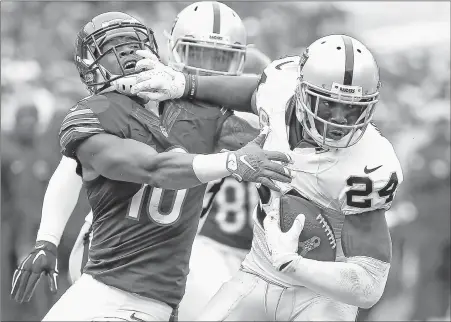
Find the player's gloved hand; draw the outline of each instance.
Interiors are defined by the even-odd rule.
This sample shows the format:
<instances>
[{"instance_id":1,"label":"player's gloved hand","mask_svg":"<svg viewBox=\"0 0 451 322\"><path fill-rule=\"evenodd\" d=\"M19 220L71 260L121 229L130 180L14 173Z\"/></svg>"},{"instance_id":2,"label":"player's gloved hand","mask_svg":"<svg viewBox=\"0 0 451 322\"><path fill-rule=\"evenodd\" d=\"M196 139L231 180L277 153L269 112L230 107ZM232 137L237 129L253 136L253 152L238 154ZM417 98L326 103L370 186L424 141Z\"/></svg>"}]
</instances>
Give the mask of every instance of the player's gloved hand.
<instances>
[{"instance_id":1,"label":"player's gloved hand","mask_svg":"<svg viewBox=\"0 0 451 322\"><path fill-rule=\"evenodd\" d=\"M262 149L265 141L269 133L269 128L265 127L256 138L245 146L238 150L229 152L227 159L227 168L233 177L239 181L248 181L263 184L269 188L276 191L280 191L280 189L272 180L288 183L292 181L291 172L287 167L274 161L282 162L285 165L292 162L291 158L286 153L275 151L267 151Z\"/></svg>"},{"instance_id":2,"label":"player's gloved hand","mask_svg":"<svg viewBox=\"0 0 451 322\"><path fill-rule=\"evenodd\" d=\"M273 266L279 271L283 271L288 265L288 264L299 256L297 253L299 237L304 227L305 217L303 214L299 214L296 218L291 228L285 233L281 231L280 224L280 197L275 197L270 200L268 204L262 206L267 216L265 218L263 222L267 244L270 252Z\"/></svg>"},{"instance_id":3,"label":"player's gloved hand","mask_svg":"<svg viewBox=\"0 0 451 322\"><path fill-rule=\"evenodd\" d=\"M12 283L11 298L20 303L29 301L33 294L43 272L47 275L49 286L52 293L57 293L57 278L58 274L57 263L57 247L52 243L45 241L37 241L31 253L26 257L15 271L13 276Z\"/></svg>"},{"instance_id":4,"label":"player's gloved hand","mask_svg":"<svg viewBox=\"0 0 451 322\"><path fill-rule=\"evenodd\" d=\"M136 84L131 87L131 93L147 100L158 101L162 101L180 98L184 94L186 81L185 75L180 71L167 66L160 62L156 56L149 51L143 50L139 50L135 53L145 58L139 61L138 61L135 67L135 71L142 71L136 75Z\"/></svg>"}]
</instances>

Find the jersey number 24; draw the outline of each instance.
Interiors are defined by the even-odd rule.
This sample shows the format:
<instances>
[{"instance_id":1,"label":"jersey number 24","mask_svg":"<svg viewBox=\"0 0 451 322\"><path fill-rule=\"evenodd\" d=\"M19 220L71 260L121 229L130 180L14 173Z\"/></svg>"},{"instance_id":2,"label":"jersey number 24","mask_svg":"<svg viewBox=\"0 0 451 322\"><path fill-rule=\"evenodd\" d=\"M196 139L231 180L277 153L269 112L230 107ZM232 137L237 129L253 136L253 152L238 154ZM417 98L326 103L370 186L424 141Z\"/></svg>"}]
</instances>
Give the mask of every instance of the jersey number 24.
<instances>
[{"instance_id":1,"label":"jersey number 24","mask_svg":"<svg viewBox=\"0 0 451 322\"><path fill-rule=\"evenodd\" d=\"M347 181L347 185L351 187L359 187L362 189L351 189L346 192L347 204L352 207L361 208L372 208L372 198L363 198L368 196L374 191L373 182L369 177L350 176ZM393 172L390 177L389 181L387 183L384 187L377 191L378 196L381 198L385 198L385 204L389 203L393 200L398 184L398 178L396 172ZM355 197L360 198L356 201Z\"/></svg>"}]
</instances>

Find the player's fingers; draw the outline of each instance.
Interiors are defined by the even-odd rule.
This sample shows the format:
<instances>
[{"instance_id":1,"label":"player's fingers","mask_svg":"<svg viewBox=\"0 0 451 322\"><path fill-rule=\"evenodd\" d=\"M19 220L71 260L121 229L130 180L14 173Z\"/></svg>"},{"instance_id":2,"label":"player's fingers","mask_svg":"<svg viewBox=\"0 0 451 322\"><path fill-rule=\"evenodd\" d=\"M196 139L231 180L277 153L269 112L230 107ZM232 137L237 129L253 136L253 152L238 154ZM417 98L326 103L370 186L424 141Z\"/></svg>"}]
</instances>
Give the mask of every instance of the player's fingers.
<instances>
[{"instance_id":1,"label":"player's fingers","mask_svg":"<svg viewBox=\"0 0 451 322\"><path fill-rule=\"evenodd\" d=\"M181 63L171 62L167 65L170 67L174 70L176 71L180 71L181 72L185 68L185 64Z\"/></svg>"},{"instance_id":2,"label":"player's fingers","mask_svg":"<svg viewBox=\"0 0 451 322\"><path fill-rule=\"evenodd\" d=\"M156 88L153 86L161 86L162 80L161 73L159 73L154 70L147 70L136 74L136 84L132 86L132 91L134 88L136 93L136 87L143 87ZM135 86L138 85L140 86Z\"/></svg>"},{"instance_id":3,"label":"player's fingers","mask_svg":"<svg viewBox=\"0 0 451 322\"><path fill-rule=\"evenodd\" d=\"M264 150L265 155L269 158L268 159L275 161L279 161L284 163L287 164L292 164L292 159L287 153L276 151L272 151Z\"/></svg>"},{"instance_id":4,"label":"player's fingers","mask_svg":"<svg viewBox=\"0 0 451 322\"><path fill-rule=\"evenodd\" d=\"M136 94L140 92L153 92L158 90L162 88L163 85L161 81L157 79L150 79L148 80L142 81L132 86L131 91L132 94Z\"/></svg>"},{"instance_id":5,"label":"player's fingers","mask_svg":"<svg viewBox=\"0 0 451 322\"><path fill-rule=\"evenodd\" d=\"M266 214L276 219L278 219L279 215L280 203L280 198L276 197L272 197L268 203L262 206Z\"/></svg>"},{"instance_id":6,"label":"player's fingers","mask_svg":"<svg viewBox=\"0 0 451 322\"><path fill-rule=\"evenodd\" d=\"M13 298L14 300L15 294L16 296L18 289L18 285L19 287L20 283L18 283L22 275L22 273L23 271L19 269L16 269L13 275L11 289L11 294L10 292L11 298Z\"/></svg>"},{"instance_id":7,"label":"player's fingers","mask_svg":"<svg viewBox=\"0 0 451 322\"><path fill-rule=\"evenodd\" d=\"M47 276L50 290L52 293L56 293L57 291L58 284L57 283L58 273L54 271L49 272L51 273L46 274Z\"/></svg>"},{"instance_id":8,"label":"player's fingers","mask_svg":"<svg viewBox=\"0 0 451 322\"><path fill-rule=\"evenodd\" d=\"M291 180L293 177L293 176L290 169L288 167L278 163L277 161L277 163L273 161L267 161L263 163L263 168L271 170L271 171L279 173L279 174L288 178Z\"/></svg>"},{"instance_id":9,"label":"player's fingers","mask_svg":"<svg viewBox=\"0 0 451 322\"><path fill-rule=\"evenodd\" d=\"M16 282L18 283L17 287L17 291L16 291L14 296L13 299L18 302L22 304L25 292L25 288L26 289L28 283L29 277L31 273L30 271L22 271L22 273L18 281Z\"/></svg>"},{"instance_id":10,"label":"player's fingers","mask_svg":"<svg viewBox=\"0 0 451 322\"><path fill-rule=\"evenodd\" d=\"M41 276L41 274L33 273L31 273L23 295L23 301L25 302L29 302L31 298L34 293L34 291Z\"/></svg>"},{"instance_id":11,"label":"player's fingers","mask_svg":"<svg viewBox=\"0 0 451 322\"><path fill-rule=\"evenodd\" d=\"M303 229L305 221L305 217L303 214L299 214L296 218L295 221L292 226L289 230L288 233L294 240L298 240L299 237Z\"/></svg>"},{"instance_id":12,"label":"player's fingers","mask_svg":"<svg viewBox=\"0 0 451 322\"><path fill-rule=\"evenodd\" d=\"M145 58L150 59L154 61L159 61L158 57L149 50L137 50L136 53L138 55Z\"/></svg>"},{"instance_id":13,"label":"player's fingers","mask_svg":"<svg viewBox=\"0 0 451 322\"><path fill-rule=\"evenodd\" d=\"M148 101L161 101L165 100L164 93L157 91L153 92L142 92L137 94L137 96Z\"/></svg>"},{"instance_id":14,"label":"player's fingers","mask_svg":"<svg viewBox=\"0 0 451 322\"><path fill-rule=\"evenodd\" d=\"M276 181L289 183L292 180L291 177L288 177L280 174L271 170L268 170L266 169L262 171L260 175L261 177L265 177L271 180L275 180Z\"/></svg>"},{"instance_id":15,"label":"player's fingers","mask_svg":"<svg viewBox=\"0 0 451 322\"><path fill-rule=\"evenodd\" d=\"M266 126L261 130L259 134L252 142L260 146L260 147L264 147L263 146L270 131L269 127Z\"/></svg>"},{"instance_id":16,"label":"player's fingers","mask_svg":"<svg viewBox=\"0 0 451 322\"><path fill-rule=\"evenodd\" d=\"M137 72L139 72L154 69L157 62L154 60L149 58L145 58L145 59L140 60L136 63L135 70Z\"/></svg>"},{"instance_id":17,"label":"player's fingers","mask_svg":"<svg viewBox=\"0 0 451 322\"><path fill-rule=\"evenodd\" d=\"M269 178L270 179L286 183L290 183L292 181L292 177L286 173L281 174L279 169L275 169L272 165L270 166L266 166L265 164L265 167L261 172L260 176Z\"/></svg>"},{"instance_id":18,"label":"player's fingers","mask_svg":"<svg viewBox=\"0 0 451 322\"><path fill-rule=\"evenodd\" d=\"M268 187L270 189L274 191L280 192L280 188L271 181L270 179L266 178L262 177L264 178L259 179L259 182L264 185Z\"/></svg>"}]
</instances>

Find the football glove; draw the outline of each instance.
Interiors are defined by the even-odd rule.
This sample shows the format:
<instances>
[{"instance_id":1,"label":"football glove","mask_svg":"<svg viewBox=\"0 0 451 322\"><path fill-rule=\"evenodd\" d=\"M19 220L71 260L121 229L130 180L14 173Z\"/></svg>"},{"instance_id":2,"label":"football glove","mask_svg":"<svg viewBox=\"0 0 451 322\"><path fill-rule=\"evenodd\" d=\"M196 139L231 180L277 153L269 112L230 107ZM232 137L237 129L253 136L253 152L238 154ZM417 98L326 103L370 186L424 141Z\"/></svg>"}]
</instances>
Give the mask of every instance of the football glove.
<instances>
[{"instance_id":1,"label":"football glove","mask_svg":"<svg viewBox=\"0 0 451 322\"><path fill-rule=\"evenodd\" d=\"M177 70L165 65L159 61L157 57L150 52L145 50L139 50L135 53L145 58L139 61L138 61L135 67L135 71L142 71L136 75L136 84L131 87L131 94L136 95L146 100L158 101L162 101L180 98L184 94L186 81L184 74L178 70Z\"/></svg>"},{"instance_id":2,"label":"football glove","mask_svg":"<svg viewBox=\"0 0 451 322\"><path fill-rule=\"evenodd\" d=\"M265 141L269 133L269 128L265 127L255 139L237 151L232 151L228 153L227 162L227 169L236 180L253 182L263 184L269 188L276 191L280 191L280 189L272 180L289 183L292 179L291 172L284 165L292 162L290 156L282 152L274 151L267 151L262 149ZM272 161L282 162L282 164L277 163Z\"/></svg>"},{"instance_id":3,"label":"football glove","mask_svg":"<svg viewBox=\"0 0 451 322\"><path fill-rule=\"evenodd\" d=\"M47 275L50 289L52 293L57 293L57 278L58 274L57 263L57 248L54 244L47 241L37 241L36 244L30 254L26 257L15 271L13 276L12 283L11 298L20 303L30 301L30 300L43 272Z\"/></svg>"},{"instance_id":4,"label":"football glove","mask_svg":"<svg viewBox=\"0 0 451 322\"><path fill-rule=\"evenodd\" d=\"M291 228L285 233L281 231L280 224L280 197L272 197L266 205L261 205L266 214L263 224L265 232L266 240L269 250L271 256L272 264L278 271L283 271L288 265L288 264L299 256L297 253L299 237L304 227L305 217L303 214L299 214L296 218Z\"/></svg>"}]
</instances>

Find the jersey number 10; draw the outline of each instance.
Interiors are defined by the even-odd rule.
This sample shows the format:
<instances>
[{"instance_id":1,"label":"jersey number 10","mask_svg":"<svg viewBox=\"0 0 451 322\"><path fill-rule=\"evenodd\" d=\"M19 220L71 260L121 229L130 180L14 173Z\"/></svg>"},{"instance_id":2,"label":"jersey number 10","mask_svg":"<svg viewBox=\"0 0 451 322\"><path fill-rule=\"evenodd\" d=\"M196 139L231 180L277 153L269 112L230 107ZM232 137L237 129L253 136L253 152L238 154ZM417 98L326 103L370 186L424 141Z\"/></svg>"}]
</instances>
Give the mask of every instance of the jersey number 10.
<instances>
[{"instance_id":1,"label":"jersey number 10","mask_svg":"<svg viewBox=\"0 0 451 322\"><path fill-rule=\"evenodd\" d=\"M133 197L130 203L127 213L126 218L132 219L138 221L143 210L142 208L146 206L146 212L149 219L160 225L170 225L177 221L181 213L181 209L185 199L186 195L188 189L178 190L168 190L154 187L144 184L138 192ZM183 149L176 148L171 151L186 153Z\"/></svg>"},{"instance_id":2,"label":"jersey number 10","mask_svg":"<svg viewBox=\"0 0 451 322\"><path fill-rule=\"evenodd\" d=\"M187 189L181 190L165 190L147 185L144 185L133 197L128 210L126 218L132 219L138 221L142 212L142 207L145 206L148 217L159 225L169 225L174 223L180 216L181 212L181 208L185 199Z\"/></svg>"}]
</instances>

